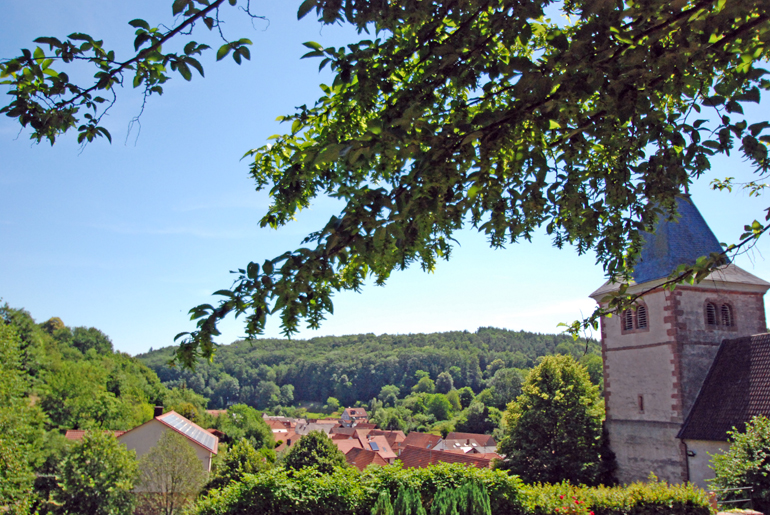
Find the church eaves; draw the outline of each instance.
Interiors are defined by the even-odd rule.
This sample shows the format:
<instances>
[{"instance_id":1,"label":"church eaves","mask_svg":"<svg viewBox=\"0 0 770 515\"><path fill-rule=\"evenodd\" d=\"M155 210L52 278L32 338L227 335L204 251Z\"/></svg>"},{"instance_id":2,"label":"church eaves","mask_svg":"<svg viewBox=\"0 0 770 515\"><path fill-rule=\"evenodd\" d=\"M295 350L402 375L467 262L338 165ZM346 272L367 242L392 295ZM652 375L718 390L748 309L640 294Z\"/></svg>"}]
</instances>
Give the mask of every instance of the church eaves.
<instances>
[{"instance_id":1,"label":"church eaves","mask_svg":"<svg viewBox=\"0 0 770 515\"><path fill-rule=\"evenodd\" d=\"M655 233L644 233L644 242L640 258L633 273L634 282L638 284L667 277L676 267L683 264L690 265L694 264L699 257L708 255L715 252L722 252L723 248L689 197L678 197L677 202L677 214L675 220L667 220L663 214L656 223Z\"/></svg>"}]
</instances>

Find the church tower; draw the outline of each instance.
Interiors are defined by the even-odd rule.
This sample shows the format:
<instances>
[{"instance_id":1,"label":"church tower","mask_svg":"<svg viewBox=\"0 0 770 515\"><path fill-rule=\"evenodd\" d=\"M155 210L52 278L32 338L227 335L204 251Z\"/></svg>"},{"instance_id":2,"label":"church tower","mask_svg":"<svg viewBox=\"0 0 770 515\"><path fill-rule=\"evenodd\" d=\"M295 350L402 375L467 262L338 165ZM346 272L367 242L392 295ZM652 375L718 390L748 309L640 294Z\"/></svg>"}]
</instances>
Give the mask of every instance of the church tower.
<instances>
[{"instance_id":1,"label":"church tower","mask_svg":"<svg viewBox=\"0 0 770 515\"><path fill-rule=\"evenodd\" d=\"M688 480L686 450L676 437L697 396L722 339L730 339L766 332L763 296L770 284L731 264L724 266L696 285L680 285L672 292L659 287L679 264L694 264L698 257L722 251L720 244L688 196L678 200L678 217L675 221L659 220L654 233L645 235L644 247L627 293L651 291L640 298L637 309L601 319L601 338L604 367L606 422L612 448L618 460L618 479L623 483L646 479L650 472L669 482L680 483ZM620 286L609 281L590 296L601 305L605 296Z\"/></svg>"}]
</instances>

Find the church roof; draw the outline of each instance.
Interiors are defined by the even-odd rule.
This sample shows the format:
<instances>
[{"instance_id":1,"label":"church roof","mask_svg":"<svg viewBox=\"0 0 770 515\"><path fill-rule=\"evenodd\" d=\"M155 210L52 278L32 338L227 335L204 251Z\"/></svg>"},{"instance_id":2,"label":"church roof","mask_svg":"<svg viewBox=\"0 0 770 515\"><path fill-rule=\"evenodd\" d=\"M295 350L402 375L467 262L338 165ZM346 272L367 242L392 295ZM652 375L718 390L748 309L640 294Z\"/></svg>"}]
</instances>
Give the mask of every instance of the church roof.
<instances>
[{"instance_id":1,"label":"church roof","mask_svg":"<svg viewBox=\"0 0 770 515\"><path fill-rule=\"evenodd\" d=\"M762 414L770 417L770 334L762 334L730 340L724 340L719 349L692 409L679 433L678 438L692 440L727 441L727 431L735 429L743 431L746 423L754 416Z\"/></svg>"},{"instance_id":2,"label":"church roof","mask_svg":"<svg viewBox=\"0 0 770 515\"><path fill-rule=\"evenodd\" d=\"M675 220L667 220L665 215L661 215L656 223L656 227L654 233L644 233L644 242L640 257L633 274L633 279L637 284L666 277L679 265L684 264L693 265L699 257L708 255L715 252L719 253L724 250L698 210L689 197L677 197L677 211Z\"/></svg>"}]
</instances>

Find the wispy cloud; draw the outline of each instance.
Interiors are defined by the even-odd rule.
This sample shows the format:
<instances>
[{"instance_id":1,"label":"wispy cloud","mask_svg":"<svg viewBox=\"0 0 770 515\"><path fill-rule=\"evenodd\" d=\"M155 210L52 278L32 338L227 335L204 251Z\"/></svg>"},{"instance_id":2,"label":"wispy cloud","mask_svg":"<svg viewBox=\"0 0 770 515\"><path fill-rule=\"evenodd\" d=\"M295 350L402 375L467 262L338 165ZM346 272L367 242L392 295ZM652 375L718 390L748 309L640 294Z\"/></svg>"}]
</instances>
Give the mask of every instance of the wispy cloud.
<instances>
[{"instance_id":1,"label":"wispy cloud","mask_svg":"<svg viewBox=\"0 0 770 515\"><path fill-rule=\"evenodd\" d=\"M181 226L173 227L138 227L125 224L92 224L91 227L102 230L115 233L128 235L169 236L177 235L182 236L190 236L205 239L244 239L254 236L251 232L246 230L229 228L218 230L196 227L185 227Z\"/></svg>"},{"instance_id":2,"label":"wispy cloud","mask_svg":"<svg viewBox=\"0 0 770 515\"><path fill-rule=\"evenodd\" d=\"M264 210L267 209L268 204L263 195L255 195L253 191L249 191L249 196L242 196L238 198L231 196L214 198L192 199L177 203L171 210L175 212L184 213L198 211L232 209Z\"/></svg>"}]
</instances>

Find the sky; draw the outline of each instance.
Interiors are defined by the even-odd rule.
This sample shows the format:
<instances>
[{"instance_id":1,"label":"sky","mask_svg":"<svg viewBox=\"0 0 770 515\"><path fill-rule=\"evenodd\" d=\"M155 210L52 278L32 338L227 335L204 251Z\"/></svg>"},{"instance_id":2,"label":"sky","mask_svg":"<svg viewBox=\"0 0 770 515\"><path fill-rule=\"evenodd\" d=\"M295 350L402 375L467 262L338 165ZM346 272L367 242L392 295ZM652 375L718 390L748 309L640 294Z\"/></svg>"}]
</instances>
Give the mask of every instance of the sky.
<instances>
[{"instance_id":1,"label":"sky","mask_svg":"<svg viewBox=\"0 0 770 515\"><path fill-rule=\"evenodd\" d=\"M322 94L318 84L332 81L328 73L318 73L318 60L303 59L305 41L338 46L361 39L349 26L323 27L310 16L298 22L295 14L300 2L262 2L252 2L252 10L268 19L251 22L243 15L228 14L224 33L232 39L247 37L253 41L252 60L238 67L230 58L217 63L211 51L201 59L207 76L187 82L176 76L164 86L165 95L151 98L136 127L129 133L129 123L141 111L141 96L129 87L123 89L105 122L113 137L112 145L103 139L80 149L73 136L62 137L54 146L33 143L12 118L0 118L0 299L13 307L27 309L38 322L59 316L67 325L96 327L109 335L116 349L133 355L173 344L174 334L195 329L186 312L194 306L219 300L210 293L231 286L234 276L228 272L297 248L305 235L322 227L340 206L330 199L320 199L293 223L278 230L259 229L259 220L270 203L266 192L256 192L243 153L266 143L269 136L289 129L274 120L303 104L311 104ZM573 248L555 249L546 235L493 251L483 236L468 229L459 233L451 261L439 263L433 274L415 268L393 274L384 288L369 284L361 291L336 294L334 311L317 331L304 329L294 338L365 333L392 334L466 330L489 326L546 333L561 332L559 325L591 314L595 304L588 296L606 280L593 254L579 255ZM18 56L20 48L33 48L35 37L87 32L124 57L129 55L134 34L127 21L142 17L152 25L173 23L169 1L1 0L0 58ZM745 224L763 218L768 199L709 190L712 178L750 179L750 170L738 157L714 159L712 174L693 184L691 196L720 241L736 242ZM767 238L735 262L757 276L770 280L770 250ZM244 335L241 322L230 319L223 323L219 343L229 343ZM766 101L749 115L770 120L770 103ZM281 337L278 318L269 320L265 336ZM197 41L219 46L208 33L195 34Z\"/></svg>"}]
</instances>

